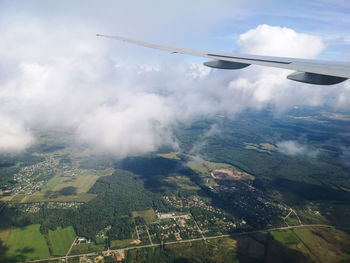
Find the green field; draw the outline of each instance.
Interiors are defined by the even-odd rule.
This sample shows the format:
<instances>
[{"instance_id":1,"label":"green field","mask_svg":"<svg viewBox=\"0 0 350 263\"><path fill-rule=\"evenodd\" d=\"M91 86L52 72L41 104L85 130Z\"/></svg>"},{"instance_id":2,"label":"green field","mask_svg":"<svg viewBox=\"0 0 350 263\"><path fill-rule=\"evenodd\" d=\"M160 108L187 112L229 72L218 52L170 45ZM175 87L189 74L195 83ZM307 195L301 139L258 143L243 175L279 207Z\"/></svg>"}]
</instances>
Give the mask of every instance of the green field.
<instances>
[{"instance_id":1,"label":"green field","mask_svg":"<svg viewBox=\"0 0 350 263\"><path fill-rule=\"evenodd\" d=\"M12 202L16 202L14 203L21 202L21 200L22 200L27 196L23 194L19 194L12 196L13 197L9 200Z\"/></svg>"},{"instance_id":2,"label":"green field","mask_svg":"<svg viewBox=\"0 0 350 263\"><path fill-rule=\"evenodd\" d=\"M110 248L114 249L117 248L122 248L127 247L131 245L137 245L134 243L132 243L136 240L132 239L127 239L123 240L112 240L110 246Z\"/></svg>"},{"instance_id":3,"label":"green field","mask_svg":"<svg viewBox=\"0 0 350 263\"><path fill-rule=\"evenodd\" d=\"M44 193L48 191L58 191L66 187L75 187L78 194L81 193L86 193L94 184L99 177L109 175L114 171L111 169L107 169L99 171L95 170L80 170L76 173L80 173L78 175L71 177L65 177L61 175L56 175L48 181L48 183L42 188L41 193Z\"/></svg>"},{"instance_id":4,"label":"green field","mask_svg":"<svg viewBox=\"0 0 350 263\"><path fill-rule=\"evenodd\" d=\"M288 230L286 231L279 231L271 232L272 235L275 239L276 240L282 243L287 244L294 243L298 244L300 241L293 231L292 230Z\"/></svg>"},{"instance_id":5,"label":"green field","mask_svg":"<svg viewBox=\"0 0 350 263\"><path fill-rule=\"evenodd\" d=\"M41 191L42 192L52 191L56 186L56 185L60 184L61 180L62 180L62 176L57 174L58 175L56 175L49 180L46 184L47 185L44 185Z\"/></svg>"},{"instance_id":6,"label":"green field","mask_svg":"<svg viewBox=\"0 0 350 263\"><path fill-rule=\"evenodd\" d=\"M104 250L105 248L105 246L103 245L97 245L93 243L89 243L91 244L82 244L73 246L71 251L69 255L75 255L87 253L92 252L99 252Z\"/></svg>"},{"instance_id":7,"label":"green field","mask_svg":"<svg viewBox=\"0 0 350 263\"><path fill-rule=\"evenodd\" d=\"M53 256L57 256L66 255L71 245L75 238L75 232L72 226L63 229L59 226L55 231L49 230L49 237L52 248L52 252Z\"/></svg>"},{"instance_id":8,"label":"green field","mask_svg":"<svg viewBox=\"0 0 350 263\"><path fill-rule=\"evenodd\" d=\"M42 234L40 232L40 225L36 224L21 228L15 228L11 230L11 233L7 244L8 248L3 259L4 262L9 261L21 261L33 259L41 259L50 257L49 249Z\"/></svg>"},{"instance_id":9,"label":"green field","mask_svg":"<svg viewBox=\"0 0 350 263\"><path fill-rule=\"evenodd\" d=\"M200 189L200 187L195 184L187 177L174 174L175 175L164 180L178 189L182 189L192 191L199 191Z\"/></svg>"},{"instance_id":10,"label":"green field","mask_svg":"<svg viewBox=\"0 0 350 263\"><path fill-rule=\"evenodd\" d=\"M155 213L153 209L148 209L150 210L134 211L132 213L133 218L138 217L138 216L144 218L147 224L153 223L151 222L155 221L156 217Z\"/></svg>"}]
</instances>

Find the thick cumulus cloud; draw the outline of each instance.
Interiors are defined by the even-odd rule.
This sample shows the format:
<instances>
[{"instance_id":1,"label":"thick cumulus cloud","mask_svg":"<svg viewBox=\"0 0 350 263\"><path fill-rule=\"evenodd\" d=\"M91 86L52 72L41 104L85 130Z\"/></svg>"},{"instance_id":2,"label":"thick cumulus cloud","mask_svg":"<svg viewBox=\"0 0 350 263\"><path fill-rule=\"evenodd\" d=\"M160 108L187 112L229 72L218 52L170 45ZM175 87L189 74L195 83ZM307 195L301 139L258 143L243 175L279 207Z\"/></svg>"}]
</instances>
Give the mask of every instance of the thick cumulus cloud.
<instances>
[{"instance_id":1,"label":"thick cumulus cloud","mask_svg":"<svg viewBox=\"0 0 350 263\"><path fill-rule=\"evenodd\" d=\"M269 105L275 108L277 112L288 110L295 105L319 106L324 105L345 109L350 105L350 95L348 82L333 86L327 87L322 87L315 85L302 84L287 80L286 77L292 71L286 70L252 67L244 71L238 77L233 79L229 84L232 90L239 94L246 100L246 104L253 108L260 109ZM271 55L285 57L315 58L325 49L325 45L320 37L297 32L291 29L283 27L266 25L264 24L241 34L237 42L237 52L263 55Z\"/></svg>"},{"instance_id":2,"label":"thick cumulus cloud","mask_svg":"<svg viewBox=\"0 0 350 263\"><path fill-rule=\"evenodd\" d=\"M17 151L25 149L33 142L33 134L29 131L35 127L55 128L64 126L73 130L77 142L85 145L98 152L108 152L120 158L131 155L136 155L153 151L163 145L178 147L171 129L179 123L189 123L196 119L223 114L233 117L246 108L261 109L271 104L278 110L283 110L296 104L319 105L330 103L339 107L350 105L349 84L339 85L329 88L322 88L288 82L285 78L287 72L283 71L253 67L240 71L229 71L213 70L198 64L187 63L181 57L174 55L166 55L156 63L145 63L145 58L140 58L141 63L128 61L125 57L132 57L134 53L124 54L127 48L114 41L92 37L98 30L89 24L72 23L72 20L62 21L49 21L48 25L39 19L31 17L1 17L0 32L4 41L0 41L0 113L2 124L0 132L0 151ZM315 56L323 50L324 46L319 38L298 33L290 29L262 25L241 35L238 41L238 51L253 53L269 53L270 46L276 41L285 45L276 55ZM215 132L215 126L203 138Z\"/></svg>"},{"instance_id":3,"label":"thick cumulus cloud","mask_svg":"<svg viewBox=\"0 0 350 263\"><path fill-rule=\"evenodd\" d=\"M241 52L259 55L274 56L302 58L313 58L320 54L324 49L325 45L320 37L297 32L292 29L284 27L274 26L263 24L240 35L237 44L238 50Z\"/></svg>"},{"instance_id":4,"label":"thick cumulus cloud","mask_svg":"<svg viewBox=\"0 0 350 263\"><path fill-rule=\"evenodd\" d=\"M120 102L110 105L104 105L97 107L94 111L83 118L77 130L77 135L80 140L88 143L93 146L98 151L112 153L117 157L124 157L130 155L142 154L156 150L159 146L166 145L176 148L177 144L171 134L170 129L174 121L174 111L166 105L164 100L160 97L153 94L135 93L137 94L125 94Z\"/></svg>"}]
</instances>

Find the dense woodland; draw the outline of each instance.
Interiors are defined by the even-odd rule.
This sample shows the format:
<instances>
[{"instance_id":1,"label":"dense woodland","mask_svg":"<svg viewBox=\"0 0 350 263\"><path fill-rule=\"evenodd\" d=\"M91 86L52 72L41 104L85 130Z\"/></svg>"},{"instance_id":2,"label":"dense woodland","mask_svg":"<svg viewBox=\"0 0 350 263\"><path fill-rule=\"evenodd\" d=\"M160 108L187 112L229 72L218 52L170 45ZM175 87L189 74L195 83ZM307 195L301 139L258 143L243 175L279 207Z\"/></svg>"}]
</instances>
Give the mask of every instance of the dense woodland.
<instances>
[{"instance_id":1,"label":"dense woodland","mask_svg":"<svg viewBox=\"0 0 350 263\"><path fill-rule=\"evenodd\" d=\"M44 234L50 229L54 230L58 226L66 227L72 225L79 236L85 236L92 240L95 240L96 233L108 225L113 226L109 234L111 238L120 239L130 238L131 234L134 230L134 224L131 218L131 212L135 210L140 210L152 207L153 193L146 191L142 185L142 181L129 172L119 170L112 175L101 178L93 187L89 192L99 194L95 199L75 210L67 209L41 209L39 213L33 214L22 215L15 218L14 224L20 226L37 223L41 223L41 230Z\"/></svg>"}]
</instances>

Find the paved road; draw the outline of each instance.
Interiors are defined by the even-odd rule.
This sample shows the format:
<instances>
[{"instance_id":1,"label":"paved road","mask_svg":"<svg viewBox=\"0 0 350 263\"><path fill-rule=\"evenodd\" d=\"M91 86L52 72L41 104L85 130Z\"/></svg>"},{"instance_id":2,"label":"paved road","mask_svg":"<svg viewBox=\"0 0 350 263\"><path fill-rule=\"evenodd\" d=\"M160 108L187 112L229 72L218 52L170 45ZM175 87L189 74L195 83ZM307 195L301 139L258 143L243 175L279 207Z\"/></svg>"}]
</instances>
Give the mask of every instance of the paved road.
<instances>
[{"instance_id":1,"label":"paved road","mask_svg":"<svg viewBox=\"0 0 350 263\"><path fill-rule=\"evenodd\" d=\"M338 227L330 225L318 224L307 224L303 225L291 226L283 227L279 227L262 230L258 230L254 231L223 235L214 236L204 238L207 240L228 237L236 237L244 235L252 234L257 233L262 233L272 231L285 230L297 228L318 227L343 229L348 230L350 229L348 228ZM102 253L103 253L108 251L104 251L100 252L95 252L83 254L66 256L60 257L55 257L46 259L26 261L27 262L39 262L51 260L67 259L69 258L85 256L87 257L90 256L95 256ZM157 243L153 243L153 244L138 246L129 247L123 248L118 249L108 250L109 252L124 251L135 249L146 248L159 246L162 244ZM169 245L173 244L186 243L200 241L204 241L203 237L194 239L186 240L168 242L165 242L164 245Z\"/></svg>"}]
</instances>

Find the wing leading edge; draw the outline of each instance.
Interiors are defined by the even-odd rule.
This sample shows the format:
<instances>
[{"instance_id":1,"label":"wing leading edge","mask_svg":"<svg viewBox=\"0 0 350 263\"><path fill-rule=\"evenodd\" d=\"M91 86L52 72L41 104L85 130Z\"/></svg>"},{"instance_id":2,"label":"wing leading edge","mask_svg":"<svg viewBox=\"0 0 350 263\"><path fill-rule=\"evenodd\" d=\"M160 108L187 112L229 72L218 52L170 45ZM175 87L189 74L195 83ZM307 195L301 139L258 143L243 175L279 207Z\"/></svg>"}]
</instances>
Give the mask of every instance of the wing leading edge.
<instances>
[{"instance_id":1,"label":"wing leading edge","mask_svg":"<svg viewBox=\"0 0 350 263\"><path fill-rule=\"evenodd\" d=\"M204 65L215 68L222 69L239 69L244 68L252 64L257 65L294 70L295 72L287 76L287 78L292 80L311 84L324 85L330 85L339 83L350 78L350 63L319 60L300 59L294 58L276 57L241 54L202 50L166 46L135 40L122 37L97 34L99 36L114 39L150 48L157 49L174 53L178 53L208 58L212 61L205 62Z\"/></svg>"}]
</instances>

